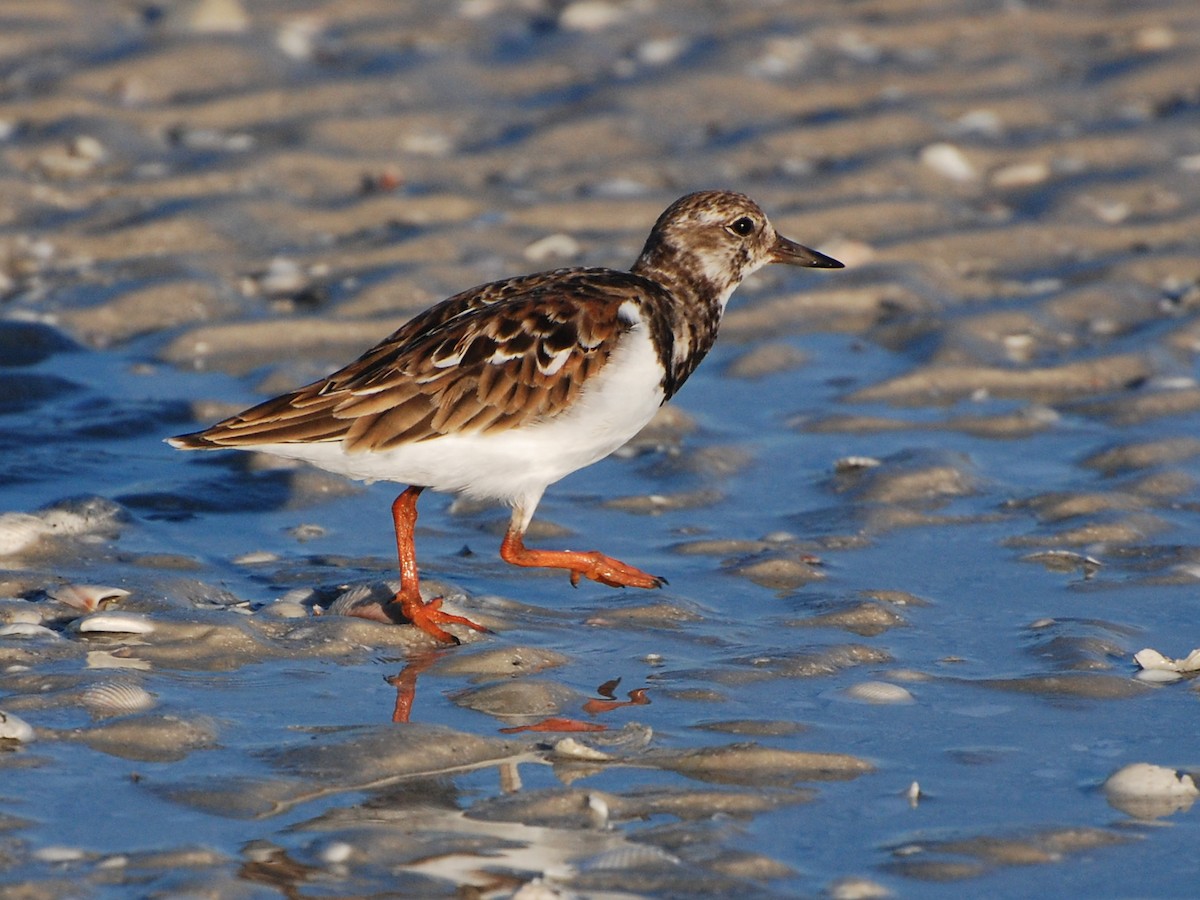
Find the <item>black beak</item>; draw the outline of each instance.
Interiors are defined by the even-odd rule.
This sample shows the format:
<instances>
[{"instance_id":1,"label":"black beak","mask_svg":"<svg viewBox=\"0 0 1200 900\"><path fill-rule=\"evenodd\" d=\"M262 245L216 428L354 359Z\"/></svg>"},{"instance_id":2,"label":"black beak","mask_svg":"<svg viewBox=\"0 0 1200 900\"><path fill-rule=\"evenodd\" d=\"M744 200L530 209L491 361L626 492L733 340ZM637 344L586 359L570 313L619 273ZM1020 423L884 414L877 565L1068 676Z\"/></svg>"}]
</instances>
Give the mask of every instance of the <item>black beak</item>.
<instances>
[{"instance_id":1,"label":"black beak","mask_svg":"<svg viewBox=\"0 0 1200 900\"><path fill-rule=\"evenodd\" d=\"M844 268L844 264L830 257L794 242L778 234L772 252L772 262L808 267L821 268Z\"/></svg>"}]
</instances>

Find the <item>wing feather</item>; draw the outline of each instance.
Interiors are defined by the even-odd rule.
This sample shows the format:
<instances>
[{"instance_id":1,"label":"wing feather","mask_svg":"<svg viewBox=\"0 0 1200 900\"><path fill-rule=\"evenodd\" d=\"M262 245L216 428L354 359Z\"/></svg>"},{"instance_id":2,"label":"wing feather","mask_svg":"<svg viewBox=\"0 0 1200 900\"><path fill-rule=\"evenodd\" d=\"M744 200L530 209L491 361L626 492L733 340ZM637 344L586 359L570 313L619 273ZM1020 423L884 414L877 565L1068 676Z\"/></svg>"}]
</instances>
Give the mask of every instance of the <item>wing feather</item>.
<instances>
[{"instance_id":1,"label":"wing feather","mask_svg":"<svg viewBox=\"0 0 1200 900\"><path fill-rule=\"evenodd\" d=\"M197 433L174 439L178 447L250 446L280 442L342 441L348 452L378 450L452 433L505 430L553 417L574 404L586 382L602 370L622 336L635 324L622 309L628 300L638 305L659 287L633 274L600 269L573 269L499 282L454 296L419 315L349 365L322 380L263 403Z\"/></svg>"}]
</instances>

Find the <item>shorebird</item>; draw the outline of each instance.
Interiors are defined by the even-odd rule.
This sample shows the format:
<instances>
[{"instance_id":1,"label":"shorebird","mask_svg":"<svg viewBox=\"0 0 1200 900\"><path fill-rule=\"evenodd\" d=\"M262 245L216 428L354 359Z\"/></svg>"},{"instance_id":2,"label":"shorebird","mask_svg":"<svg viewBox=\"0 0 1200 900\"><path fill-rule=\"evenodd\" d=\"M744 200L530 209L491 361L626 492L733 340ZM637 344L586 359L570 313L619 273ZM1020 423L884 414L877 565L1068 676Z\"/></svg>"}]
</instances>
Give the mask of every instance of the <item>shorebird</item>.
<instances>
[{"instance_id":1,"label":"shorebird","mask_svg":"<svg viewBox=\"0 0 1200 900\"><path fill-rule=\"evenodd\" d=\"M582 577L613 587L661 588L665 580L596 551L546 550L525 547L524 535L547 486L609 455L636 434L678 390L712 347L729 297L746 276L769 263L841 269L842 263L779 235L759 206L740 192L702 191L681 197L661 213L631 271L576 267L520 276L471 288L425 310L345 367L316 382L264 402L199 432L167 439L176 449L249 449L303 461L355 479L396 481L408 485L391 505L402 585L392 601L365 616L396 622L407 621L443 642L459 642L443 625L457 624L484 631L481 625L441 610L441 598L422 601L413 539L419 494L427 488L505 502L513 511L499 553L514 566L565 568L576 586Z\"/></svg>"}]
</instances>

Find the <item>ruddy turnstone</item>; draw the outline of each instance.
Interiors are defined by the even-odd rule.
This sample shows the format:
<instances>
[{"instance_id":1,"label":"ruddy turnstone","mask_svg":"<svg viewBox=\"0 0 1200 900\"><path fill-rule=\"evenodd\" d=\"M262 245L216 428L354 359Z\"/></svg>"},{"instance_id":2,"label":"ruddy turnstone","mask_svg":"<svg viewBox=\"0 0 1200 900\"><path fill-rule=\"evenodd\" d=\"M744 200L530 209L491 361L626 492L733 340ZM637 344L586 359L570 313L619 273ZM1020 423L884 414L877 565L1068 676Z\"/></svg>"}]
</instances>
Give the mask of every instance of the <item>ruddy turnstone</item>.
<instances>
[{"instance_id":1,"label":"ruddy turnstone","mask_svg":"<svg viewBox=\"0 0 1200 900\"><path fill-rule=\"evenodd\" d=\"M746 276L768 263L839 269L842 263L778 235L759 206L741 193L707 190L682 197L662 212L630 272L598 268L565 268L484 284L453 296L424 311L353 362L324 379L262 403L199 432L168 439L177 449L248 449L304 461L356 479L397 481L409 485L392 505L402 586L393 600L370 616L389 621L408 621L445 643L458 640L441 626L452 622L484 631L477 623L441 610L441 599L421 601L413 536L418 496L426 488L503 501L513 509L500 556L514 565L567 569L573 585L582 577L615 587L659 588L665 581L596 551L528 549L522 540L545 489L566 475L606 457L635 435L681 386L711 348L729 296Z\"/></svg>"}]
</instances>

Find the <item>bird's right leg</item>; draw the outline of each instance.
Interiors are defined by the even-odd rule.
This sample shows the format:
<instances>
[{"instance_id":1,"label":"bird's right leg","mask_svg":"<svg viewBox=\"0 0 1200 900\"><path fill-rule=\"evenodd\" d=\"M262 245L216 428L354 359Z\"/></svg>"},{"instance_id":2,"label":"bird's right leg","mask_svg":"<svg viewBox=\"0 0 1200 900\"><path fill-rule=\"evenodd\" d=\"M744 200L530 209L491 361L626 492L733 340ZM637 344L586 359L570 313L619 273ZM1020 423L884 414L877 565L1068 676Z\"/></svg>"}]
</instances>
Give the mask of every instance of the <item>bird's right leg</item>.
<instances>
[{"instance_id":1,"label":"bird's right leg","mask_svg":"<svg viewBox=\"0 0 1200 900\"><path fill-rule=\"evenodd\" d=\"M460 640L439 626L445 624L460 624L481 632L490 632L487 628L466 618L441 611L442 597L423 602L420 594L414 535L417 516L416 502L424 488L411 485L397 497L392 506L392 511L396 537L401 587L392 601L404 619L441 642L459 644Z\"/></svg>"}]
</instances>

